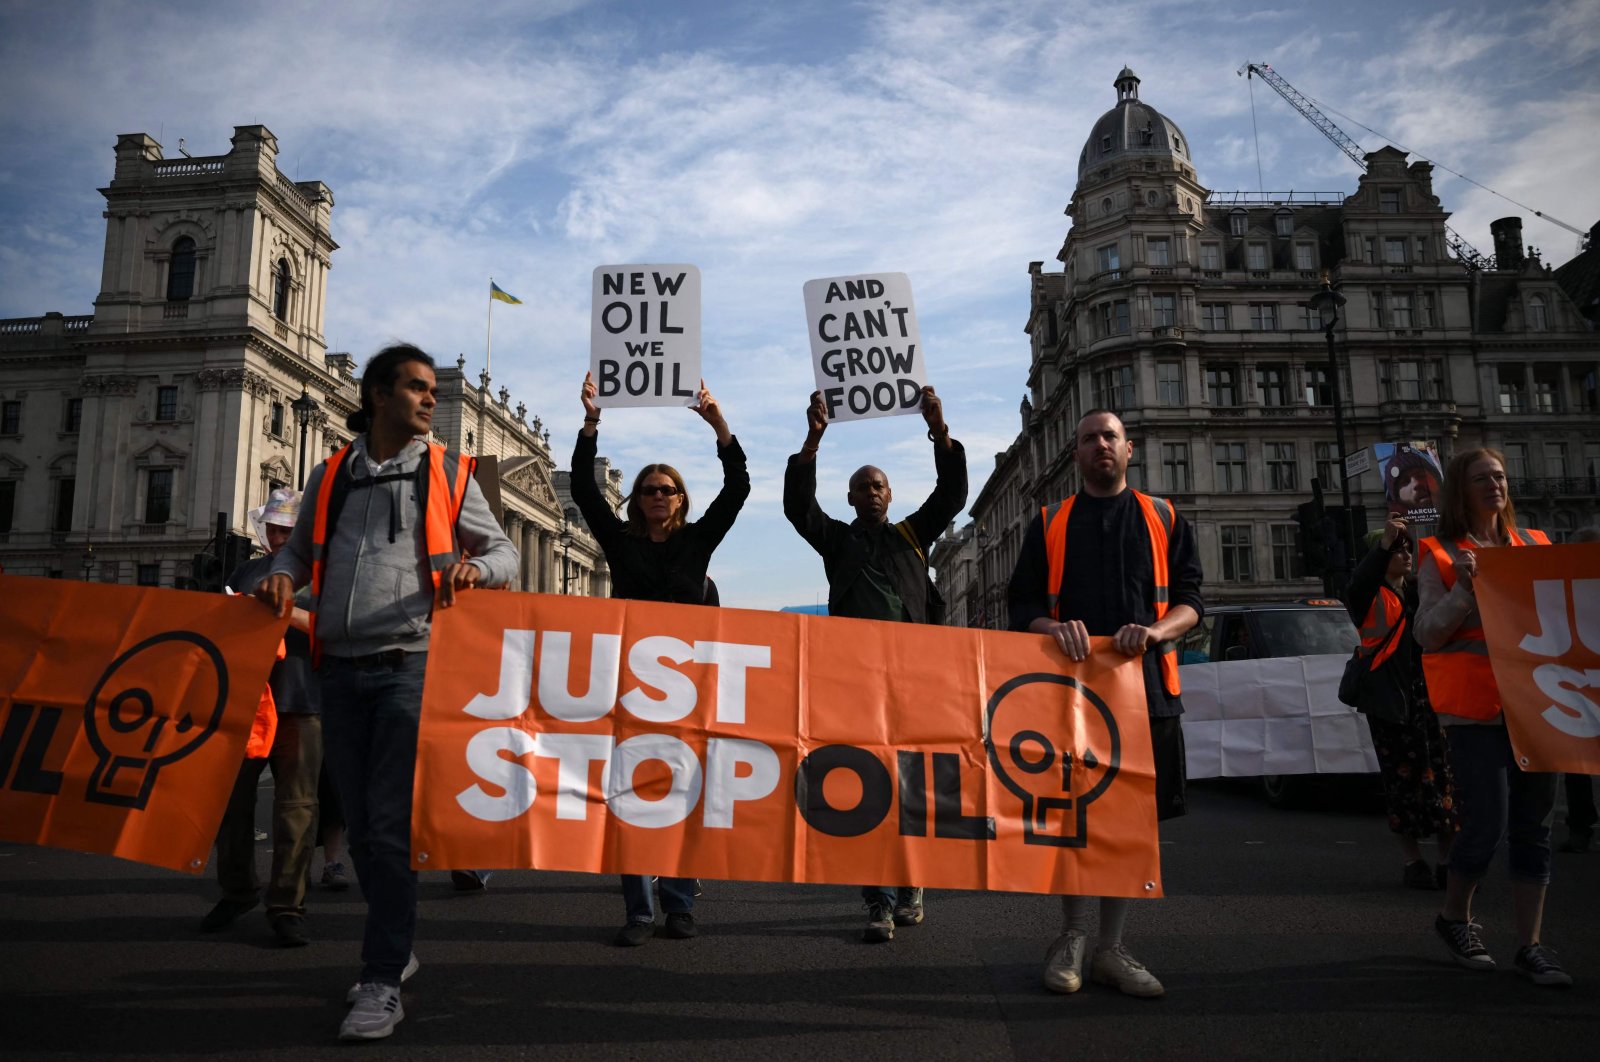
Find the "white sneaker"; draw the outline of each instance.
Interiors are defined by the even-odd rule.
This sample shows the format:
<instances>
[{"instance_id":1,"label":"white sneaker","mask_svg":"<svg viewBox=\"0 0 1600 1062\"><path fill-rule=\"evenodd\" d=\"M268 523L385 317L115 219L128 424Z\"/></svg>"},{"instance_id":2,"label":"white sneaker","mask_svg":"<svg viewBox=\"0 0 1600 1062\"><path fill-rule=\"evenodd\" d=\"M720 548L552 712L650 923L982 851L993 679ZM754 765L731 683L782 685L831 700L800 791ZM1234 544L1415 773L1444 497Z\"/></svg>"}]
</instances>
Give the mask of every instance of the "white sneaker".
<instances>
[{"instance_id":1,"label":"white sneaker","mask_svg":"<svg viewBox=\"0 0 1600 1062\"><path fill-rule=\"evenodd\" d=\"M409 955L408 961L401 974L401 983L408 981L418 971L420 964L414 952ZM347 992L345 1001L352 1004L357 1001L362 986L362 982L356 982Z\"/></svg>"},{"instance_id":2,"label":"white sneaker","mask_svg":"<svg viewBox=\"0 0 1600 1062\"><path fill-rule=\"evenodd\" d=\"M1076 993L1082 986L1082 970L1086 947L1087 934L1082 931L1070 930L1058 936L1048 949L1043 976L1044 985L1052 991L1065 994Z\"/></svg>"},{"instance_id":3,"label":"white sneaker","mask_svg":"<svg viewBox=\"0 0 1600 1062\"><path fill-rule=\"evenodd\" d=\"M382 1039L389 1036L404 1016L399 987L374 982L359 984L356 1000L340 1027L339 1038L343 1041Z\"/></svg>"},{"instance_id":4,"label":"white sneaker","mask_svg":"<svg viewBox=\"0 0 1600 1062\"><path fill-rule=\"evenodd\" d=\"M1097 949L1094 954L1091 969L1091 977L1096 983L1114 986L1124 993L1141 998L1154 998L1164 994L1164 987L1142 964L1133 958L1121 943L1109 948Z\"/></svg>"}]
</instances>

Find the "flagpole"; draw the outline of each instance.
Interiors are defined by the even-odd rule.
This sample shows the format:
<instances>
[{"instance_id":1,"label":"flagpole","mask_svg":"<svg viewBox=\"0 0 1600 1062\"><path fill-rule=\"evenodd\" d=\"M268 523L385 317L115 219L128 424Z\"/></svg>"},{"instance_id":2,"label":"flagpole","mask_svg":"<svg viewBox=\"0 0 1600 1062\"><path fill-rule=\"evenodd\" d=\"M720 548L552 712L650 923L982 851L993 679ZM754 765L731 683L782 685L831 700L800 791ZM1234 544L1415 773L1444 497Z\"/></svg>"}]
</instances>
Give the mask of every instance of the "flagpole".
<instances>
[{"instance_id":1,"label":"flagpole","mask_svg":"<svg viewBox=\"0 0 1600 1062\"><path fill-rule=\"evenodd\" d=\"M491 369L492 353L492 312L494 299L492 294L493 290L493 279L491 275L491 292L488 301L488 328L486 340L486 357L485 372L489 373Z\"/></svg>"}]
</instances>

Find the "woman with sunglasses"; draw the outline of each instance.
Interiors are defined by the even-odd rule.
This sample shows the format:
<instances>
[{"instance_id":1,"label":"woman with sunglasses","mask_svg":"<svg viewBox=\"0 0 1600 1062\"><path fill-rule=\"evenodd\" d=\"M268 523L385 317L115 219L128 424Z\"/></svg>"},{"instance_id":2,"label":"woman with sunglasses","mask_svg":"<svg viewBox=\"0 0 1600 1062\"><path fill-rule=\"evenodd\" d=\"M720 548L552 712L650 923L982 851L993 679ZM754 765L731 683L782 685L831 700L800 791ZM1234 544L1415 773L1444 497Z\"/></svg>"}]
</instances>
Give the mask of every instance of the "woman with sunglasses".
<instances>
[{"instance_id":1,"label":"woman with sunglasses","mask_svg":"<svg viewBox=\"0 0 1600 1062\"><path fill-rule=\"evenodd\" d=\"M751 488L745 454L727 426L719 404L702 383L693 410L715 430L718 456L723 466L723 488L700 519L689 523L690 500L680 473L668 464L654 463L641 468L625 501L626 519L619 519L605 501L594 471L601 410L594 402L598 388L587 374L580 394L585 416L572 457L570 483L572 497L603 551L610 569L613 598L705 605L708 582L707 570L712 554L731 528ZM646 944L655 932L655 909L650 875L624 875L621 880L628 918L614 940L620 947ZM661 933L672 939L687 939L698 934L693 915L695 879L662 877L657 880L666 920Z\"/></svg>"},{"instance_id":2,"label":"woman with sunglasses","mask_svg":"<svg viewBox=\"0 0 1600 1062\"><path fill-rule=\"evenodd\" d=\"M1356 708L1365 715L1379 763L1389 828L1399 839L1405 856L1402 885L1430 891L1444 886L1449 851L1457 826L1445 737L1427 697L1412 628L1417 605L1416 591L1410 580L1413 548L1404 517L1392 512L1385 527L1366 536L1369 551L1353 573L1346 598L1349 615L1360 626L1361 643L1357 653L1367 665ZM1431 868L1420 852L1420 840L1437 836L1439 863Z\"/></svg>"},{"instance_id":3,"label":"woman with sunglasses","mask_svg":"<svg viewBox=\"0 0 1600 1062\"><path fill-rule=\"evenodd\" d=\"M1556 795L1557 774L1521 770L1511 747L1474 592L1478 549L1549 544L1542 532L1518 528L1500 451L1481 448L1456 453L1447 467L1441 491L1437 535L1420 542L1419 607L1414 626L1431 703L1447 733L1451 765L1459 797L1460 832L1451 851L1445 900L1434 926L1459 966L1489 972L1496 966L1471 915L1472 899L1502 841L1508 842L1513 914L1519 944L1513 966L1538 985L1567 986L1573 982L1541 940L1542 915L1551 866L1550 834Z\"/></svg>"}]
</instances>

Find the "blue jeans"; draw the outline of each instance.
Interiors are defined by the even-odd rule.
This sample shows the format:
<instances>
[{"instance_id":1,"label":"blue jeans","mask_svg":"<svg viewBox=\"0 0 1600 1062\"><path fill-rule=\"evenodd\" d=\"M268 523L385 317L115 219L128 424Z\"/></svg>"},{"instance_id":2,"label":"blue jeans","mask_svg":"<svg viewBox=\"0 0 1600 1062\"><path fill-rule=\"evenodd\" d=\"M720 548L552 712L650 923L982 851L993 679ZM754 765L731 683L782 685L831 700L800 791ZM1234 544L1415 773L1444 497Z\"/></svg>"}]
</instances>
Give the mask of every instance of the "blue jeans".
<instances>
[{"instance_id":1,"label":"blue jeans","mask_svg":"<svg viewBox=\"0 0 1600 1062\"><path fill-rule=\"evenodd\" d=\"M1474 883L1483 879L1502 840L1509 840L1510 877L1515 881L1548 885L1552 858L1550 842L1558 776L1554 773L1524 772L1517 766L1506 728L1500 725L1459 725L1446 727L1460 829L1449 854L1450 871Z\"/></svg>"},{"instance_id":2,"label":"blue jeans","mask_svg":"<svg viewBox=\"0 0 1600 1062\"><path fill-rule=\"evenodd\" d=\"M653 923L655 913L651 877L647 875L623 875L620 879L629 923ZM658 881L663 910L668 914L687 913L693 911L695 879L660 877Z\"/></svg>"},{"instance_id":3,"label":"blue jeans","mask_svg":"<svg viewBox=\"0 0 1600 1062\"><path fill-rule=\"evenodd\" d=\"M360 981L396 985L411 953L416 921L417 875L410 867L410 843L415 761L427 653L408 653L391 665L361 666L327 655L320 665L325 760L343 806L348 834L348 846L367 904Z\"/></svg>"}]
</instances>

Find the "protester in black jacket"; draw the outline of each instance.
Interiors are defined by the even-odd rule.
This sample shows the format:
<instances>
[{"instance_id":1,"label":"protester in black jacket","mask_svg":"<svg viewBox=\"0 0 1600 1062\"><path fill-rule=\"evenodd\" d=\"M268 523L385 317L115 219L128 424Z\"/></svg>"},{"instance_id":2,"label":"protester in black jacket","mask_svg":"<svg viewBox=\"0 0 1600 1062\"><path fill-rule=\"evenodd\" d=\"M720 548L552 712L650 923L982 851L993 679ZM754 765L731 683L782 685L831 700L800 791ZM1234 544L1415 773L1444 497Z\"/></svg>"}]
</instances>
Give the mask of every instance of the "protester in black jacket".
<instances>
[{"instance_id":1,"label":"protester in black jacket","mask_svg":"<svg viewBox=\"0 0 1600 1062\"><path fill-rule=\"evenodd\" d=\"M826 515L816 501L816 454L829 420L819 391L812 394L807 412L808 434L801 450L789 458L784 483L784 514L807 542L821 555L829 585L829 614L854 618L936 624L942 621L940 600L928 577L926 555L933 542L966 505L967 475L964 448L951 437L935 389L924 386L920 407L933 445L936 485L931 495L907 519L891 524L887 513L893 497L885 472L868 464L851 475L845 499L857 514L849 524ZM869 885L861 889L869 918L862 938L871 944L892 941L895 928L921 924L925 911L922 887Z\"/></svg>"},{"instance_id":2,"label":"protester in black jacket","mask_svg":"<svg viewBox=\"0 0 1600 1062\"><path fill-rule=\"evenodd\" d=\"M723 487L699 521L686 521L691 502L680 473L668 464L648 464L639 470L626 503L627 520L621 519L609 508L595 479L595 458L601 410L594 403L598 388L587 374L580 395L585 415L572 458L570 484L572 497L606 557L612 580L612 598L705 605L714 588L707 576L710 557L730 529L751 489L745 454L729 430L718 403L702 383L693 410L714 429L724 477ZM619 946L639 946L655 935L655 906L650 875L625 875L621 878L628 919L614 939ZM682 940L698 934L693 914L696 879L660 877L657 881L665 914L664 936Z\"/></svg>"},{"instance_id":3,"label":"protester in black jacket","mask_svg":"<svg viewBox=\"0 0 1600 1062\"><path fill-rule=\"evenodd\" d=\"M1418 601L1414 584L1406 577L1413 572L1413 545L1402 517L1392 513L1385 528L1367 535L1369 550L1353 574L1345 597L1349 614L1361 629L1362 647L1357 650L1373 674L1363 684L1358 707L1366 716L1379 763L1390 829L1398 836L1406 858L1402 878L1407 887L1432 890L1443 885L1451 842L1458 827L1445 737L1428 701L1417 645L1410 632ZM1431 869L1421 853L1419 841L1430 835L1437 837L1439 866Z\"/></svg>"}]
</instances>

